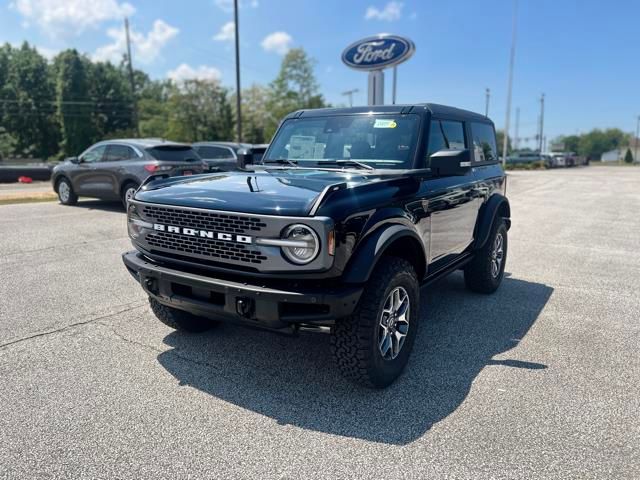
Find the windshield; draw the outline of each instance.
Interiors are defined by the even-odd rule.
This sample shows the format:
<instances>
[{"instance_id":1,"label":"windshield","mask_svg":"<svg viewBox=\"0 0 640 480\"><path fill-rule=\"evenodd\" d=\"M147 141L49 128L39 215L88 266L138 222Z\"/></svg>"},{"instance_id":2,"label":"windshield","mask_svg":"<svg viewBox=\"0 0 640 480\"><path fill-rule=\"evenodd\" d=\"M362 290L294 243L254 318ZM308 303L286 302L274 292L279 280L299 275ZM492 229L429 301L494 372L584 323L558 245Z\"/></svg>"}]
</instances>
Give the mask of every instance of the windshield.
<instances>
[{"instance_id":1,"label":"windshield","mask_svg":"<svg viewBox=\"0 0 640 480\"><path fill-rule=\"evenodd\" d=\"M286 120L275 137L262 163L274 162L292 164L298 166L314 166L318 165L333 167L337 165L349 168L391 168L402 169L411 168L417 141L419 126L419 116L414 114L386 114L384 115L348 115L292 119Z\"/></svg>"}]
</instances>

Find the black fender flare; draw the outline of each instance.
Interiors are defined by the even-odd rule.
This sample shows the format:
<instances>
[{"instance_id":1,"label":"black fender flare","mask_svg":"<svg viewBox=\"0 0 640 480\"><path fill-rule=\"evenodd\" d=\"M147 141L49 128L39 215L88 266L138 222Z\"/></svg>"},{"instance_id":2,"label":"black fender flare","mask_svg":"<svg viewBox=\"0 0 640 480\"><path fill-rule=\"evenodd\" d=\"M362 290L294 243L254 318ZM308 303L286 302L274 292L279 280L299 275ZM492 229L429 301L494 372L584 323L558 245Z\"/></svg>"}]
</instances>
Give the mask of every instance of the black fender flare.
<instances>
[{"instance_id":1,"label":"black fender flare","mask_svg":"<svg viewBox=\"0 0 640 480\"><path fill-rule=\"evenodd\" d=\"M414 260L420 263L417 269L417 273L420 280L426 271L427 264L426 261L427 258L423 242L417 233L406 225L395 223L380 228L363 239L357 246L343 274L342 281L346 283L366 283L378 262L385 252L396 242L400 240L406 240L417 243L420 247L419 251L403 252L415 256Z\"/></svg>"},{"instance_id":2,"label":"black fender flare","mask_svg":"<svg viewBox=\"0 0 640 480\"><path fill-rule=\"evenodd\" d=\"M511 227L510 214L510 205L508 200L503 194L493 194L481 208L478 217L478 223L476 227L476 234L475 238L474 249L480 249L486 244L494 221L499 216L505 219L507 229Z\"/></svg>"}]
</instances>

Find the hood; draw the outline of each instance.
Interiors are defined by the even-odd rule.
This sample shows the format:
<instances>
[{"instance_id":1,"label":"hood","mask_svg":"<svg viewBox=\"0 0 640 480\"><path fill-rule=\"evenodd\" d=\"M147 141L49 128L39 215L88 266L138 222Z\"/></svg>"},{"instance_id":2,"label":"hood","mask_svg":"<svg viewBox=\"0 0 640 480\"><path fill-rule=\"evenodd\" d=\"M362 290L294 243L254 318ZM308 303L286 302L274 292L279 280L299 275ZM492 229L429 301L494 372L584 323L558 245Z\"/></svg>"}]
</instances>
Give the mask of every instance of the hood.
<instances>
[{"instance_id":1,"label":"hood","mask_svg":"<svg viewBox=\"0 0 640 480\"><path fill-rule=\"evenodd\" d=\"M180 177L153 181L142 187L136 194L135 199L144 202L199 208L270 215L297 216L306 216L327 186L346 183L350 187L374 181L379 176L350 171L345 172L304 169L270 169L270 170L250 172L227 172L189 177Z\"/></svg>"}]
</instances>

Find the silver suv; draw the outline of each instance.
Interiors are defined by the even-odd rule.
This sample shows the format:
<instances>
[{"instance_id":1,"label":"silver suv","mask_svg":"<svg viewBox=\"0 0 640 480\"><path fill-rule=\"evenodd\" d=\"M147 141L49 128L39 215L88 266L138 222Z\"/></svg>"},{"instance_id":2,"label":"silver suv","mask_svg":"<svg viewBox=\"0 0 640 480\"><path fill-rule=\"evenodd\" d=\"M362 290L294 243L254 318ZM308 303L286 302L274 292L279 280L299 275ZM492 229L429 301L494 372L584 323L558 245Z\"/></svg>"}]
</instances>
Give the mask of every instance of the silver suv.
<instances>
[{"instance_id":1,"label":"silver suv","mask_svg":"<svg viewBox=\"0 0 640 480\"><path fill-rule=\"evenodd\" d=\"M52 176L52 183L61 203L67 205L74 205L80 196L94 197L106 200L121 200L125 206L137 189L149 176L166 177L189 175L202 173L206 169L203 161L190 145L166 141L159 139L114 139L94 144L77 157L70 157L53 169Z\"/></svg>"}]
</instances>

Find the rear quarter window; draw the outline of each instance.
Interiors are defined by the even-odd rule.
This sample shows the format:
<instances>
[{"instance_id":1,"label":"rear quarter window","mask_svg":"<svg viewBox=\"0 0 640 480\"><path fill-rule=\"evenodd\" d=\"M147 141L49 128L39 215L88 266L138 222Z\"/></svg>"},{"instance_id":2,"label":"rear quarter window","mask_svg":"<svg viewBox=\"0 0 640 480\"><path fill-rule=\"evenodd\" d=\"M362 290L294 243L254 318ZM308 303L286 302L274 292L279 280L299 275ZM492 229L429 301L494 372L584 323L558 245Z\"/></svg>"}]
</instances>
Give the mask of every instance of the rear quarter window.
<instances>
[{"instance_id":1,"label":"rear quarter window","mask_svg":"<svg viewBox=\"0 0 640 480\"><path fill-rule=\"evenodd\" d=\"M160 147L155 147L147 149L147 151L154 159L162 161L192 161L199 160L200 158L194 149L188 146L162 146Z\"/></svg>"},{"instance_id":2,"label":"rear quarter window","mask_svg":"<svg viewBox=\"0 0 640 480\"><path fill-rule=\"evenodd\" d=\"M476 162L494 162L498 160L496 141L494 128L491 124L476 122L471 122L471 129L473 141L474 157Z\"/></svg>"}]
</instances>

